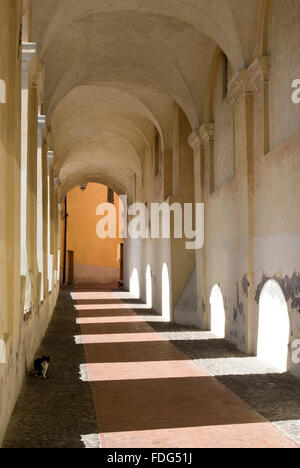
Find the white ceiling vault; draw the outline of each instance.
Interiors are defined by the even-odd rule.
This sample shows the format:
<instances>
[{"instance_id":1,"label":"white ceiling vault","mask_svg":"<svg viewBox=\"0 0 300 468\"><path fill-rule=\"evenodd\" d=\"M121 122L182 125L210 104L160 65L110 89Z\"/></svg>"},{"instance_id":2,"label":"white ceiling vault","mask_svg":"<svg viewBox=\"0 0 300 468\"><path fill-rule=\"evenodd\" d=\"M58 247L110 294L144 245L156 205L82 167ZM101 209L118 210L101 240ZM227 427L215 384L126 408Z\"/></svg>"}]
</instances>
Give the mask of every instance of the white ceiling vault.
<instances>
[{"instance_id":1,"label":"white ceiling vault","mask_svg":"<svg viewBox=\"0 0 300 468\"><path fill-rule=\"evenodd\" d=\"M170 150L172 146L172 129L175 102L183 109L193 129L198 128L202 121L205 89L212 59L217 47L224 51L234 72L250 63L252 59L251 50L257 4L256 0L53 0L32 0L33 39L38 45L39 56L46 68L45 99L44 109L52 128L54 150L56 155L56 170L65 191L80 183L91 180L109 184L118 192L129 192L134 174L141 178L145 158L151 157L151 146L155 127L160 134L163 150Z\"/></svg>"}]
</instances>

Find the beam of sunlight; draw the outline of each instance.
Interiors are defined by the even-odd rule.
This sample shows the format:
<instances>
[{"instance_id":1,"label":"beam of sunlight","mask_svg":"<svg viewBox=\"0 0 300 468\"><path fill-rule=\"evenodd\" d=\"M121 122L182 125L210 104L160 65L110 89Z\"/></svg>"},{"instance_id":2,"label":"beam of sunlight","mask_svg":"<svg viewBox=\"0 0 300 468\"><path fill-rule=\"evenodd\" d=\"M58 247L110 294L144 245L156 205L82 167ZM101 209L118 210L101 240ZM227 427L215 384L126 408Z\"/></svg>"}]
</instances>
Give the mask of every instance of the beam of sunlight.
<instances>
[{"instance_id":1,"label":"beam of sunlight","mask_svg":"<svg viewBox=\"0 0 300 468\"><path fill-rule=\"evenodd\" d=\"M118 291L114 292L110 291L77 291L79 292L74 291L69 293L71 294L70 295L73 300L105 300L109 299L112 300L116 299L116 294L120 294L119 293ZM129 297L133 297L132 295Z\"/></svg>"},{"instance_id":2,"label":"beam of sunlight","mask_svg":"<svg viewBox=\"0 0 300 468\"><path fill-rule=\"evenodd\" d=\"M87 364L80 364L79 369L79 379L84 382L89 382L90 380L88 370Z\"/></svg>"},{"instance_id":3,"label":"beam of sunlight","mask_svg":"<svg viewBox=\"0 0 300 468\"><path fill-rule=\"evenodd\" d=\"M82 335L75 335L74 338L75 344L81 345L83 344Z\"/></svg>"},{"instance_id":4,"label":"beam of sunlight","mask_svg":"<svg viewBox=\"0 0 300 468\"><path fill-rule=\"evenodd\" d=\"M273 421L273 423L278 429L286 434L286 435L299 444L300 444L300 420L285 420L283 421Z\"/></svg>"},{"instance_id":5,"label":"beam of sunlight","mask_svg":"<svg viewBox=\"0 0 300 468\"><path fill-rule=\"evenodd\" d=\"M168 331L166 328L165 333L166 331L167 335L169 341L184 341L188 342L191 341L195 341L202 340L200 341L214 340L217 338L214 334L208 331L196 330L191 331L187 331L184 329L181 331L175 332L177 331ZM186 338L185 333L189 335Z\"/></svg>"},{"instance_id":6,"label":"beam of sunlight","mask_svg":"<svg viewBox=\"0 0 300 468\"><path fill-rule=\"evenodd\" d=\"M185 360L170 360L168 361L154 361L105 363L88 363L87 365L89 378L91 382L102 381L139 380L181 378L187 378L208 377L207 373L199 368L196 368L192 362Z\"/></svg>"},{"instance_id":7,"label":"beam of sunlight","mask_svg":"<svg viewBox=\"0 0 300 468\"><path fill-rule=\"evenodd\" d=\"M123 316L111 317L82 317L76 318L76 323L80 325L89 324L93 324L114 323L119 323L140 322L144 322L144 317L142 316L137 316L133 315L135 316L128 316L124 318Z\"/></svg>"},{"instance_id":8,"label":"beam of sunlight","mask_svg":"<svg viewBox=\"0 0 300 468\"><path fill-rule=\"evenodd\" d=\"M116 297L120 299L134 299L134 297L130 292L118 291L114 291L115 298Z\"/></svg>"},{"instance_id":9,"label":"beam of sunlight","mask_svg":"<svg viewBox=\"0 0 300 468\"><path fill-rule=\"evenodd\" d=\"M147 342L151 341L155 342L160 341L168 341L167 339L160 335L155 332L143 333L139 333L117 334L106 334L84 335L74 336L75 343L80 345L85 344L115 343L122 343L143 342Z\"/></svg>"},{"instance_id":10,"label":"beam of sunlight","mask_svg":"<svg viewBox=\"0 0 300 468\"><path fill-rule=\"evenodd\" d=\"M83 435L81 436L81 440L84 445L85 448L101 448L101 444L100 435L98 434L91 434L87 435Z\"/></svg>"},{"instance_id":11,"label":"beam of sunlight","mask_svg":"<svg viewBox=\"0 0 300 468\"><path fill-rule=\"evenodd\" d=\"M201 358L194 359L197 361L197 365L199 365L204 369L212 376L216 376L221 377L221 376L248 375L260 375L284 373L285 372L279 372L278 369L261 360L256 357L249 356L245 355L244 357L234 357L216 358L212 357L208 358Z\"/></svg>"},{"instance_id":12,"label":"beam of sunlight","mask_svg":"<svg viewBox=\"0 0 300 468\"><path fill-rule=\"evenodd\" d=\"M109 310L128 309L149 309L148 305L146 304L132 303L133 304L127 303L122 303L118 304L81 304L79 305L77 304L74 306L76 310Z\"/></svg>"},{"instance_id":13,"label":"beam of sunlight","mask_svg":"<svg viewBox=\"0 0 300 468\"><path fill-rule=\"evenodd\" d=\"M200 425L181 427L171 427L155 429L136 430L117 432L101 433L102 446L112 448L154 448L177 447L181 449L199 448L199 446L206 448L267 448L282 446L283 441L280 432L274 431L274 427L269 422L249 422L244 423ZM258 438L258 434L263 435L263 440Z\"/></svg>"}]
</instances>

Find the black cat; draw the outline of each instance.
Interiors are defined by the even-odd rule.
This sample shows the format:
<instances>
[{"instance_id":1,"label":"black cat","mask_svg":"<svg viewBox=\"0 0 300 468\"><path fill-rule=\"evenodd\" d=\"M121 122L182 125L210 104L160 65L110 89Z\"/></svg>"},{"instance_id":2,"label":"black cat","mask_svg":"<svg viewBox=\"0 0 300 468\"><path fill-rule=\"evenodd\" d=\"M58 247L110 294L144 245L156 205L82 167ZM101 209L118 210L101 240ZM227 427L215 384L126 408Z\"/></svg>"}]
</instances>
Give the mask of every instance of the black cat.
<instances>
[{"instance_id":1,"label":"black cat","mask_svg":"<svg viewBox=\"0 0 300 468\"><path fill-rule=\"evenodd\" d=\"M43 356L42 358L38 359L36 359L34 363L35 375L38 377L46 379L46 376L50 360L50 356Z\"/></svg>"}]
</instances>

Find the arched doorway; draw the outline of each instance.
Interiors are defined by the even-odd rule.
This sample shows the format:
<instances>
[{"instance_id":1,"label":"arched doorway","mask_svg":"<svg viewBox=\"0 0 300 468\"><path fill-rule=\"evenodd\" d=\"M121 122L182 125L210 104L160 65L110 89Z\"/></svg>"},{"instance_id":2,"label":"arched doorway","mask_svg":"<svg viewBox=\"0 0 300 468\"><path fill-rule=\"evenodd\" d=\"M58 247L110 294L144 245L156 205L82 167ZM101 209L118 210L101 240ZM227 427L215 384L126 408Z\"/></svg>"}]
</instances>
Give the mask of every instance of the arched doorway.
<instances>
[{"instance_id":1,"label":"arched doorway","mask_svg":"<svg viewBox=\"0 0 300 468\"><path fill-rule=\"evenodd\" d=\"M166 264L167 263L164 263L162 269L162 315L163 317L166 321L170 321L171 316L170 303L170 285L168 268Z\"/></svg>"},{"instance_id":2,"label":"arched doorway","mask_svg":"<svg viewBox=\"0 0 300 468\"><path fill-rule=\"evenodd\" d=\"M212 289L210 298L211 314L211 330L213 334L220 338L225 338L225 312L223 298L221 290L219 286L215 285Z\"/></svg>"},{"instance_id":3,"label":"arched doorway","mask_svg":"<svg viewBox=\"0 0 300 468\"><path fill-rule=\"evenodd\" d=\"M130 292L135 298L139 299L140 297L140 290L139 277L138 272L136 268L134 268L131 275L130 280Z\"/></svg>"},{"instance_id":4,"label":"arched doorway","mask_svg":"<svg viewBox=\"0 0 300 468\"><path fill-rule=\"evenodd\" d=\"M5 342L1 339L0 340L0 364L5 364L6 362L6 346Z\"/></svg>"},{"instance_id":5,"label":"arched doorway","mask_svg":"<svg viewBox=\"0 0 300 468\"><path fill-rule=\"evenodd\" d=\"M116 284L123 279L120 274L123 260L122 251L123 238L121 237L119 228L120 200L117 194L111 189L103 184L91 182L75 186L65 196L62 208L61 225L61 259L60 263L62 283L78 285L88 284L101 285Z\"/></svg>"},{"instance_id":6,"label":"arched doorway","mask_svg":"<svg viewBox=\"0 0 300 468\"><path fill-rule=\"evenodd\" d=\"M264 286L260 295L259 308L258 334L257 353L258 357L281 370L286 372L287 366L288 348L290 329L290 323L287 304L283 293L277 281L273 280L269 280Z\"/></svg>"},{"instance_id":7,"label":"arched doorway","mask_svg":"<svg viewBox=\"0 0 300 468\"><path fill-rule=\"evenodd\" d=\"M152 301L153 303L152 294L152 278L150 265L147 266L146 275L146 295L147 307L152 308Z\"/></svg>"}]
</instances>

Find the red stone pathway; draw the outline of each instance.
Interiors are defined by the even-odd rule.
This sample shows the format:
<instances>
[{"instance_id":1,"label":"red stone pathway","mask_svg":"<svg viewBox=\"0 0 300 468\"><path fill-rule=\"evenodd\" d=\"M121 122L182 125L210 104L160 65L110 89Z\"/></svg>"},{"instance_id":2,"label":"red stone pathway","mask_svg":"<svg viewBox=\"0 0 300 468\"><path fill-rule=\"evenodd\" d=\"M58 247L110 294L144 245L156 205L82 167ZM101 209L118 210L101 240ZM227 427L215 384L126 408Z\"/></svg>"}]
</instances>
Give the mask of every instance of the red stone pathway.
<instances>
[{"instance_id":1,"label":"red stone pathway","mask_svg":"<svg viewBox=\"0 0 300 468\"><path fill-rule=\"evenodd\" d=\"M85 353L88 373L91 385L102 448L223 448L269 448L273 447L294 448L300 447L276 428L224 386L202 369L197 366L184 354L152 328L113 292L94 292L83 291L75 293L75 300Z\"/></svg>"}]
</instances>

